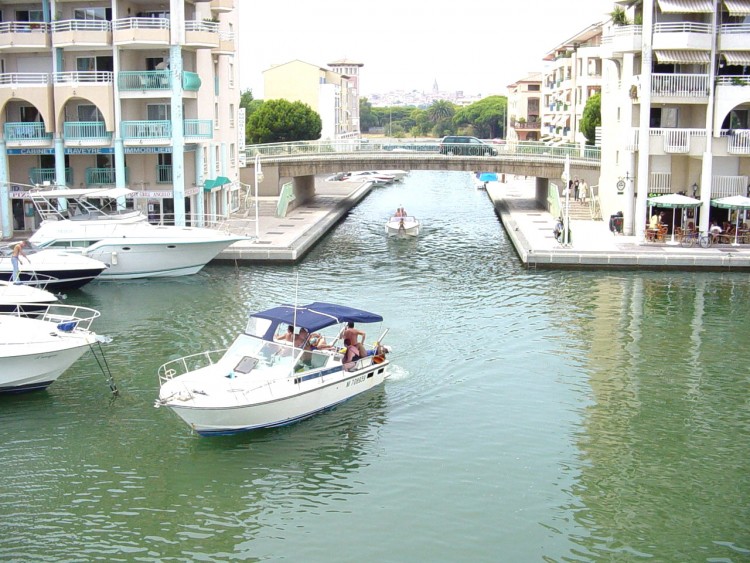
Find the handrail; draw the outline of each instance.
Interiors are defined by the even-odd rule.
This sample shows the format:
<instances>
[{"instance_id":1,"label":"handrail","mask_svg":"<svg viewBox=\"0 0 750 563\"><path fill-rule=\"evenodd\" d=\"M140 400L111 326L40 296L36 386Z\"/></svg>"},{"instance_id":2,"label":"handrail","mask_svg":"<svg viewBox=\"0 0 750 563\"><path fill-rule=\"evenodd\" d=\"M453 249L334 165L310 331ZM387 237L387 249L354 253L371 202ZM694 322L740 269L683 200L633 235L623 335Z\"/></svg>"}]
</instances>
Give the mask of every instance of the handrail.
<instances>
[{"instance_id":1,"label":"handrail","mask_svg":"<svg viewBox=\"0 0 750 563\"><path fill-rule=\"evenodd\" d=\"M105 20L94 20L71 19L67 20L64 20L52 22L51 25L52 32L85 31L100 31L109 32L112 28L112 22Z\"/></svg>"}]
</instances>

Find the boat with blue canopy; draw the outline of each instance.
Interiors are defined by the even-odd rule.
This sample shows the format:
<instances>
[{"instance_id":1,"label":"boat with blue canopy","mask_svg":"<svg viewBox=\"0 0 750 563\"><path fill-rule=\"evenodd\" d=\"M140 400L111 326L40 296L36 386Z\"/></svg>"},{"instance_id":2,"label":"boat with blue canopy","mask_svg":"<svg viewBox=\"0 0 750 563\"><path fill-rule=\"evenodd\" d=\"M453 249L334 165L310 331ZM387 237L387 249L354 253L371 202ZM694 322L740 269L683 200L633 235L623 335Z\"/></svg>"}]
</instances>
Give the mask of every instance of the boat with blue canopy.
<instances>
[{"instance_id":1,"label":"boat with blue canopy","mask_svg":"<svg viewBox=\"0 0 750 563\"><path fill-rule=\"evenodd\" d=\"M389 375L388 347L382 344L389 330L381 328L383 316L356 308L324 302L314 302L303 306L283 305L252 314L245 329L227 349L206 351L167 362L158 369L160 389L156 406L170 408L200 435L221 435L291 424L331 408L382 383ZM378 338L370 345L365 344L366 332L352 327L377 324Z\"/></svg>"}]
</instances>

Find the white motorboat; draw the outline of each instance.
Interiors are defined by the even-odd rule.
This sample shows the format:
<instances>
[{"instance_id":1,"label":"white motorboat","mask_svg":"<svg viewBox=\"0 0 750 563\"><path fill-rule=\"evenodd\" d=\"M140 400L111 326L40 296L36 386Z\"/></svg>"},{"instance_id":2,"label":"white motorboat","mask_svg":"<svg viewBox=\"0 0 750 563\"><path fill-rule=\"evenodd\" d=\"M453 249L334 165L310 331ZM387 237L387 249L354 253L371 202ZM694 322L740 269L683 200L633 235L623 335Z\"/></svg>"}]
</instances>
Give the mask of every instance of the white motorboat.
<instances>
[{"instance_id":1,"label":"white motorboat","mask_svg":"<svg viewBox=\"0 0 750 563\"><path fill-rule=\"evenodd\" d=\"M345 181L363 181L361 182L369 181L375 186L383 186L394 182L397 176L390 174L386 174L374 171L356 171L346 173L341 179Z\"/></svg>"},{"instance_id":2,"label":"white motorboat","mask_svg":"<svg viewBox=\"0 0 750 563\"><path fill-rule=\"evenodd\" d=\"M381 323L383 318L379 315L340 305L316 302L302 306L280 306L251 315L246 328L226 350L208 351L168 362L159 368L160 389L156 407L168 406L196 432L201 435L230 434L249 430L287 425L333 407L382 383L389 375L388 349L381 344L388 331L383 331L364 357L345 363L340 336L347 323ZM307 331L308 336L295 343L275 339L289 325Z\"/></svg>"},{"instance_id":3,"label":"white motorboat","mask_svg":"<svg viewBox=\"0 0 750 563\"><path fill-rule=\"evenodd\" d=\"M228 246L247 237L206 228L152 225L142 213L132 210L110 211L93 203L91 197L108 201L134 193L123 188L101 190L81 189L33 190L29 194L43 220L39 228L28 240L42 248L53 248L77 251L109 266L98 278L102 280L119 280L152 277L167 277L187 275L196 273ZM56 201L64 197L68 202L67 212L61 211Z\"/></svg>"},{"instance_id":4,"label":"white motorboat","mask_svg":"<svg viewBox=\"0 0 750 563\"><path fill-rule=\"evenodd\" d=\"M45 389L52 383L89 349L99 338L90 329L91 324L101 313L90 308L53 304L30 315L17 311L0 313L0 393L21 392Z\"/></svg>"},{"instance_id":5,"label":"white motorboat","mask_svg":"<svg viewBox=\"0 0 750 563\"><path fill-rule=\"evenodd\" d=\"M391 176L393 176L395 181L398 182L402 181L409 173L409 171L393 169L394 170L384 170L372 171L376 174L381 174Z\"/></svg>"},{"instance_id":6,"label":"white motorboat","mask_svg":"<svg viewBox=\"0 0 750 563\"><path fill-rule=\"evenodd\" d=\"M95 279L107 268L106 264L98 260L82 255L78 252L70 252L54 249L41 249L32 244L28 243L23 250L26 258L21 260L19 266L19 280L26 285L31 285L52 291L59 291L79 288ZM13 244L0 247L0 280L11 281L13 270L11 259Z\"/></svg>"},{"instance_id":7,"label":"white motorboat","mask_svg":"<svg viewBox=\"0 0 750 563\"><path fill-rule=\"evenodd\" d=\"M419 235L421 226L420 222L413 216L393 216L385 223L385 231L388 236L415 237Z\"/></svg>"},{"instance_id":8,"label":"white motorboat","mask_svg":"<svg viewBox=\"0 0 750 563\"><path fill-rule=\"evenodd\" d=\"M21 283L17 284L5 281L0 281L0 312L9 312L13 311L26 312L31 312L42 309L51 304L57 302L57 297L49 291Z\"/></svg>"}]
</instances>

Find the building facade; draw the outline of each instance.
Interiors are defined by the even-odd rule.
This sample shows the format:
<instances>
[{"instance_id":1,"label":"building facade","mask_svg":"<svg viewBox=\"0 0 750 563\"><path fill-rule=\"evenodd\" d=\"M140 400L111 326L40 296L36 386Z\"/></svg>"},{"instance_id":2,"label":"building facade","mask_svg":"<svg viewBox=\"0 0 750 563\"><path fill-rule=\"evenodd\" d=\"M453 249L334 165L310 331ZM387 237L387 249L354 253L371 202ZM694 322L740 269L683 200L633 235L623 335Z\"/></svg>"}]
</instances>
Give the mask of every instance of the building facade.
<instances>
[{"instance_id":1,"label":"building facade","mask_svg":"<svg viewBox=\"0 0 750 563\"><path fill-rule=\"evenodd\" d=\"M126 187L135 191L132 197L120 201L120 205L143 210L152 221L198 224L228 213L238 199L240 129L237 122L240 94L237 76L235 35L237 22L235 0L170 0L165 2L115 0L86 2L53 0L24 3L0 0L0 99L2 131L0 142L0 209L4 238L19 230L34 230L39 222L25 193L30 185L51 185L81 188Z\"/></svg>"},{"instance_id":2,"label":"building facade","mask_svg":"<svg viewBox=\"0 0 750 563\"><path fill-rule=\"evenodd\" d=\"M701 200L699 211L677 214L675 227L683 226L683 219L706 231L710 220L720 221L727 219L728 211L711 207L712 198L748 194L750 170L750 2L742 0L640 0L616 3L616 17L607 24L602 48L606 59L602 100L602 152L600 194L603 216L623 210L625 233L643 238L647 219L649 194L681 193Z\"/></svg>"},{"instance_id":3,"label":"building facade","mask_svg":"<svg viewBox=\"0 0 750 563\"><path fill-rule=\"evenodd\" d=\"M525 78L507 86L508 91L507 102L507 136L508 140L529 141L539 141L541 136L541 91L542 77L541 73L531 73Z\"/></svg>"},{"instance_id":4,"label":"building facade","mask_svg":"<svg viewBox=\"0 0 750 563\"><path fill-rule=\"evenodd\" d=\"M585 144L586 140L579 127L581 116L588 100L593 95L601 91L602 64L600 52L602 33L602 23L597 23L589 26L549 51L543 59L546 65L543 72L542 87L542 139L551 142L567 142Z\"/></svg>"},{"instance_id":5,"label":"building facade","mask_svg":"<svg viewBox=\"0 0 750 563\"><path fill-rule=\"evenodd\" d=\"M292 102L298 101L304 103L320 115L322 123L321 139L335 140L359 137L359 70L363 65L346 61L335 63L332 68L318 66L299 60L289 62L273 66L263 72L264 82L264 100L282 99ZM356 74L346 73L355 69Z\"/></svg>"}]
</instances>

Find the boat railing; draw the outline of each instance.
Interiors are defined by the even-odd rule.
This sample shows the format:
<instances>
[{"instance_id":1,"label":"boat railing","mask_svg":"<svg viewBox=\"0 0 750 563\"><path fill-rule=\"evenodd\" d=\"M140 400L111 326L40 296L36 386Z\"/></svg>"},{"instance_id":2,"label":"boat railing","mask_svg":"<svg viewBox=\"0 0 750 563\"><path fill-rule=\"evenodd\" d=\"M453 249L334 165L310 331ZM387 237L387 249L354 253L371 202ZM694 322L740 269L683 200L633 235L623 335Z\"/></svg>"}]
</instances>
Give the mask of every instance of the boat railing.
<instances>
[{"instance_id":1,"label":"boat railing","mask_svg":"<svg viewBox=\"0 0 750 563\"><path fill-rule=\"evenodd\" d=\"M161 385L173 378L217 363L223 356L227 349L223 349L206 351L182 357L165 363L158 370L158 377Z\"/></svg>"},{"instance_id":2,"label":"boat railing","mask_svg":"<svg viewBox=\"0 0 750 563\"><path fill-rule=\"evenodd\" d=\"M64 332L71 332L75 330L88 332L94 320L100 316L100 312L91 308L79 306L58 304L51 304L40 307L38 303L19 303L11 310L1 314L18 316L31 317L37 320L56 323L58 329ZM29 312L33 307L33 313Z\"/></svg>"},{"instance_id":3,"label":"boat railing","mask_svg":"<svg viewBox=\"0 0 750 563\"><path fill-rule=\"evenodd\" d=\"M54 284L60 280L56 277L31 271L19 271L17 283L20 285L26 285L41 289L45 289L50 284Z\"/></svg>"}]
</instances>

